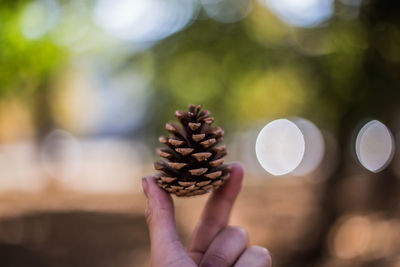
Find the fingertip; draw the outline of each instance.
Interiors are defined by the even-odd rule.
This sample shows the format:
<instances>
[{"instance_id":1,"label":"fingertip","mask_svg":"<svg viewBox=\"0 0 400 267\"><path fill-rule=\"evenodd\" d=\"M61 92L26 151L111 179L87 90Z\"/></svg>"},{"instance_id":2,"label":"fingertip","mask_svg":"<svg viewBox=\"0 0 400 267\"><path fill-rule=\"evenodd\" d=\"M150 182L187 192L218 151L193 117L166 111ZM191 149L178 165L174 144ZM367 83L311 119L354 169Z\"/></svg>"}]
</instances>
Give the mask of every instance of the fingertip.
<instances>
[{"instance_id":1,"label":"fingertip","mask_svg":"<svg viewBox=\"0 0 400 267\"><path fill-rule=\"evenodd\" d=\"M230 187L239 188L241 187L244 175L244 171L242 165L239 163L236 162L231 164L231 169L230 178L228 179L226 184L225 187Z\"/></svg>"},{"instance_id":2,"label":"fingertip","mask_svg":"<svg viewBox=\"0 0 400 267\"><path fill-rule=\"evenodd\" d=\"M256 257L260 258L264 258L263 259L270 264L272 263L272 258L270 253L268 249L264 247L258 246L252 246L248 248L249 252Z\"/></svg>"},{"instance_id":3,"label":"fingertip","mask_svg":"<svg viewBox=\"0 0 400 267\"><path fill-rule=\"evenodd\" d=\"M232 163L231 166L231 170L230 177L223 186L216 190L215 194L213 194L213 196L219 198L219 197L223 197L234 200L240 191L242 186L243 176L244 173L243 168L240 163Z\"/></svg>"},{"instance_id":4,"label":"fingertip","mask_svg":"<svg viewBox=\"0 0 400 267\"><path fill-rule=\"evenodd\" d=\"M234 179L238 179L242 180L244 175L244 170L241 164L237 162L233 162L235 163L232 163L231 178L234 177Z\"/></svg>"},{"instance_id":5,"label":"fingertip","mask_svg":"<svg viewBox=\"0 0 400 267\"><path fill-rule=\"evenodd\" d=\"M146 176L142 179L146 180L147 184L148 182L149 189L155 185L158 187L156 183L155 178L154 176Z\"/></svg>"},{"instance_id":6,"label":"fingertip","mask_svg":"<svg viewBox=\"0 0 400 267\"><path fill-rule=\"evenodd\" d=\"M172 199L169 194L159 187L156 182L156 177L154 176L146 176L142 178L142 184L143 190L149 202L148 204L152 206L157 205L157 206L164 205L168 205L172 203Z\"/></svg>"},{"instance_id":7,"label":"fingertip","mask_svg":"<svg viewBox=\"0 0 400 267\"><path fill-rule=\"evenodd\" d=\"M142 180L142 189L146 197L147 199L148 197L148 184L147 177L143 177Z\"/></svg>"}]
</instances>

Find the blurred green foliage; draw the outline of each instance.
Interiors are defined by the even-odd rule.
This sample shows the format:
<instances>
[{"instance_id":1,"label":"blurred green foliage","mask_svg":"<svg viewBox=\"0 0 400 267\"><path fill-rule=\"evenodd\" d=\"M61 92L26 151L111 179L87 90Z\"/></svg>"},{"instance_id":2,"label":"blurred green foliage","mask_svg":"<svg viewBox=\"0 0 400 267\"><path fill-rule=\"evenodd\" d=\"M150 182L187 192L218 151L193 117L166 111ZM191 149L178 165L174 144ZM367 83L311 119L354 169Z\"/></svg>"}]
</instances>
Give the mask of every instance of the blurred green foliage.
<instances>
[{"instance_id":1,"label":"blurred green foliage","mask_svg":"<svg viewBox=\"0 0 400 267\"><path fill-rule=\"evenodd\" d=\"M394 100L398 95L399 83L398 66L400 59L400 32L398 22L389 5L376 1L362 2L358 7L346 5L344 1L335 1L335 12L330 20L316 27L303 28L288 26L257 1L252 2L253 9L247 17L235 23L221 23L206 17L204 10L200 11L198 18L180 32L145 48L113 37L90 21L93 7L93 1L59 1L59 17L57 25L36 39L29 39L21 31L22 15L31 1L1 1L0 6L0 97L11 94L19 95L42 88L44 83L57 77L57 70L68 66L69 62L88 62L102 73L118 76L118 73L130 71L142 74L150 83L149 89L153 96L148 103L150 119L143 122L142 131L154 131L149 125L156 125L157 132L161 131L165 121L171 119L174 110L185 108L188 103L201 103L216 115L217 123L229 128L242 128L277 117L304 116L327 128L336 130L344 116L355 108L360 116L384 117L395 112ZM346 17L347 12L359 8L357 15L350 18ZM61 44L64 39L73 40L74 45ZM390 112L383 112L382 106L392 106ZM49 88L47 94L56 88Z\"/></svg>"},{"instance_id":2,"label":"blurred green foliage","mask_svg":"<svg viewBox=\"0 0 400 267\"><path fill-rule=\"evenodd\" d=\"M350 110L357 109L358 117L376 117L386 120L394 120L380 108L389 106L393 115L396 107L392 101L398 97L399 82L397 77L389 77L389 73L398 70L397 54L400 50L398 39L398 22L391 16L376 17L380 6L390 9L390 5L371 1L361 4L358 17L351 19L341 18L341 12L349 7L339 1L335 1L336 12L330 21L321 26L313 28L294 28L283 24L255 1L252 13L241 22L234 24L223 24L210 20L198 20L187 29L158 44L154 49L157 65L158 89L164 97L165 105L157 117L169 114L178 106L184 106L188 102L204 103L208 107L218 113L216 117L229 126L240 127L277 117L300 116L308 117L324 127L335 130ZM381 49L383 36L380 32L394 32L388 38L387 49ZM377 84L370 83L371 79L376 79ZM165 106L169 112L164 113Z\"/></svg>"},{"instance_id":3,"label":"blurred green foliage","mask_svg":"<svg viewBox=\"0 0 400 267\"><path fill-rule=\"evenodd\" d=\"M1 46L0 53L0 96L3 96L12 94L21 95L40 88L41 83L49 77L55 70L65 57L65 51L56 45L46 36L36 40L30 40L23 36L21 29L21 14L28 1L2 1L0 8L0 42Z\"/></svg>"}]
</instances>

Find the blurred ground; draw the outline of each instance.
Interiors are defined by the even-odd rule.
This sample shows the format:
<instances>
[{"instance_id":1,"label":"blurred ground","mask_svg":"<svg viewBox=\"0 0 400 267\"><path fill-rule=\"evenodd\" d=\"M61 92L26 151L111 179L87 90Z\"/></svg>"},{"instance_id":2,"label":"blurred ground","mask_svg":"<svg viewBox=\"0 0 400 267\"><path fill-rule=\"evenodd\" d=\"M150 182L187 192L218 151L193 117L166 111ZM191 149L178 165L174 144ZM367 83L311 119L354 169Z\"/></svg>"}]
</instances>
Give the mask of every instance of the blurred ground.
<instances>
[{"instance_id":1,"label":"blurred ground","mask_svg":"<svg viewBox=\"0 0 400 267\"><path fill-rule=\"evenodd\" d=\"M145 200L142 194L110 195L91 195L59 191L53 188L42 194L9 194L0 196L1 217L0 222L0 255L4 266L105 266L148 266L149 252L148 234L144 216ZM231 221L235 225L240 225L248 229L251 243L268 247L274 258L275 266L290 266L286 256L309 250L314 244L320 221L318 207L318 184L311 183L305 179L292 179L282 178L261 183L247 182L236 203ZM398 221L383 221L379 214L362 214L355 217L354 226L348 225L347 227L361 227L361 232L345 237L335 237L324 245L325 257L316 266L395 266L399 243L399 235L395 229L400 225ZM177 222L183 242L187 243L207 197L185 199L175 198ZM345 246L338 250L333 242L347 242ZM372 235L380 231L382 235L376 241ZM386 247L374 248L374 243L378 243ZM357 217L361 224L357 225Z\"/></svg>"}]
</instances>

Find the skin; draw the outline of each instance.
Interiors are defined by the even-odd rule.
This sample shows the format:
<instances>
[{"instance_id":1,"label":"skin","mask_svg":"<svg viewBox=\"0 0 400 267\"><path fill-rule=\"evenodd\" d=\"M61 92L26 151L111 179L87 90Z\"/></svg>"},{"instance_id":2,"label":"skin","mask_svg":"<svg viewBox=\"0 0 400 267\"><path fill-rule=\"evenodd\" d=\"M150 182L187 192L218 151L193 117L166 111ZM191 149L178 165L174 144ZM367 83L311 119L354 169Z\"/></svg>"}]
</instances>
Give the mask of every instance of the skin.
<instances>
[{"instance_id":1,"label":"skin","mask_svg":"<svg viewBox=\"0 0 400 267\"><path fill-rule=\"evenodd\" d=\"M156 267L190 267L194 266L209 267L225 267L229 266L242 267L271 267L271 258L268 252L265 248L257 246L248 246L248 234L245 229L237 226L228 226L228 222L233 205L242 185L243 175L243 168L238 164L233 164L231 178L220 188L213 193L209 198L196 228L191 239L189 248L186 250L180 241L177 233L174 215L174 207L172 199L169 194L159 188L155 182L154 177L146 177L142 179L143 190L148 200L146 212L146 218L150 233L151 249L151 266Z\"/></svg>"}]
</instances>

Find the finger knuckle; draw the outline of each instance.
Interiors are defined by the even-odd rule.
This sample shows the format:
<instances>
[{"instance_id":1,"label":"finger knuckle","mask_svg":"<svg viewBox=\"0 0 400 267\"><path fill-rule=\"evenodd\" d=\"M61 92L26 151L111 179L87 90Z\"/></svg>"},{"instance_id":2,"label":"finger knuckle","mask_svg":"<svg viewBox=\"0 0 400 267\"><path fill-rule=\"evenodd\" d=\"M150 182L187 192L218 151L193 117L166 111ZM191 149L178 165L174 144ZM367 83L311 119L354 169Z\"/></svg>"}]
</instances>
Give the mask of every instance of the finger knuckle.
<instances>
[{"instance_id":1,"label":"finger knuckle","mask_svg":"<svg viewBox=\"0 0 400 267\"><path fill-rule=\"evenodd\" d=\"M199 266L204 267L213 267L228 266L228 261L227 256L220 252L216 252L208 256L206 260Z\"/></svg>"},{"instance_id":2,"label":"finger knuckle","mask_svg":"<svg viewBox=\"0 0 400 267\"><path fill-rule=\"evenodd\" d=\"M145 214L146 220L148 224L150 224L159 218L161 218L167 216L171 213L171 209L169 206L165 205L159 205L149 204L146 209Z\"/></svg>"},{"instance_id":3,"label":"finger knuckle","mask_svg":"<svg viewBox=\"0 0 400 267\"><path fill-rule=\"evenodd\" d=\"M162 266L163 267L192 267L195 265L190 262L188 262L187 258L183 257L175 257L177 258L173 258L170 260L165 262Z\"/></svg>"},{"instance_id":4,"label":"finger knuckle","mask_svg":"<svg viewBox=\"0 0 400 267\"><path fill-rule=\"evenodd\" d=\"M266 248L259 246L251 246L248 250L252 255L261 261L265 263L264 267L265 266L270 266L271 262L272 262L271 257L269 252Z\"/></svg>"},{"instance_id":5,"label":"finger knuckle","mask_svg":"<svg viewBox=\"0 0 400 267\"><path fill-rule=\"evenodd\" d=\"M248 233L246 229L242 227L238 226L228 226L227 229L229 233L230 234L236 236L237 236L242 240L248 241Z\"/></svg>"},{"instance_id":6,"label":"finger knuckle","mask_svg":"<svg viewBox=\"0 0 400 267\"><path fill-rule=\"evenodd\" d=\"M154 216L153 217L153 213L154 213L152 208L148 206L145 211L145 216L147 224L149 224L150 225L152 221Z\"/></svg>"}]
</instances>

